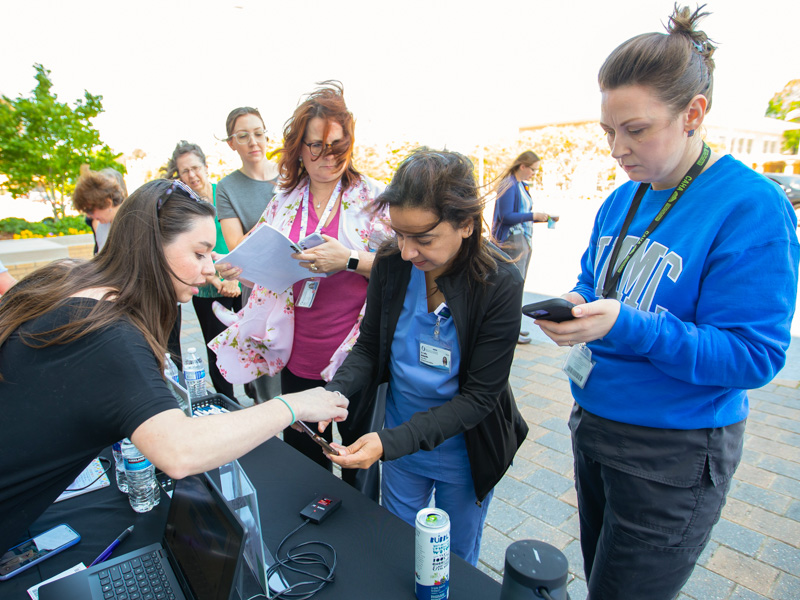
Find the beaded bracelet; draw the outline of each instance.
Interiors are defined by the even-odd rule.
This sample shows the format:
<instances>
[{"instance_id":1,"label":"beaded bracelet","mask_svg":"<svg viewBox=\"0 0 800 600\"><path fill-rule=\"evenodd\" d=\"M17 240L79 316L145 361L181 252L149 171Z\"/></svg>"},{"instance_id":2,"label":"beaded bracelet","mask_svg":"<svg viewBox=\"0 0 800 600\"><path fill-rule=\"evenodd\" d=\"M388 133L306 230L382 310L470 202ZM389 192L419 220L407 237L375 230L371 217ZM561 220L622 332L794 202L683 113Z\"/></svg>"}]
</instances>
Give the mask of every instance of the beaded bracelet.
<instances>
[{"instance_id":1,"label":"beaded bracelet","mask_svg":"<svg viewBox=\"0 0 800 600\"><path fill-rule=\"evenodd\" d=\"M296 417L294 412L290 404L281 396L275 396L274 399L277 399L283 402L289 410L291 414L292 418L292 423L291 421L290 426L294 424L296 421Z\"/></svg>"}]
</instances>

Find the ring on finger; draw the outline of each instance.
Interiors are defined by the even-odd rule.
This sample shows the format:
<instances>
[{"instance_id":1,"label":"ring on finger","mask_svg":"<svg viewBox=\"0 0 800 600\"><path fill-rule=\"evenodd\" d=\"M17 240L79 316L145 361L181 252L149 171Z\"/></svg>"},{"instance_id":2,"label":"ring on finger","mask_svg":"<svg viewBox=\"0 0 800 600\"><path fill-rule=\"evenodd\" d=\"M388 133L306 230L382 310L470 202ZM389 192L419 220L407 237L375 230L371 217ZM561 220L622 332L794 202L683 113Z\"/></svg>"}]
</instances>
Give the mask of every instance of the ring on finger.
<instances>
[{"instance_id":1,"label":"ring on finger","mask_svg":"<svg viewBox=\"0 0 800 600\"><path fill-rule=\"evenodd\" d=\"M310 266L310 269L315 272L319 271L318 270L318 268L315 263L312 262Z\"/></svg>"}]
</instances>

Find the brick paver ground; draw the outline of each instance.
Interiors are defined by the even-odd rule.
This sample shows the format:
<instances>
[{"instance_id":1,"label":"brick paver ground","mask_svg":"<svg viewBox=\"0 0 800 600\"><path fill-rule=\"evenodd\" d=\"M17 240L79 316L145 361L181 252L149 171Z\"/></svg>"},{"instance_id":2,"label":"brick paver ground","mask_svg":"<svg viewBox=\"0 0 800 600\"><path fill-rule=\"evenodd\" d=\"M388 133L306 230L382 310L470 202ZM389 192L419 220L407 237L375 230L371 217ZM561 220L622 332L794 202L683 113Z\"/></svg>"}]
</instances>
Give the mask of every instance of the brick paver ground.
<instances>
[{"instance_id":1,"label":"brick paver ground","mask_svg":"<svg viewBox=\"0 0 800 600\"><path fill-rule=\"evenodd\" d=\"M678 600L756 600L761 599L800 600L800 342L796 338L785 368L771 383L750 393L751 413L747 427L744 455L719 523L712 532L712 539ZM540 539L564 551L570 563L569 592L572 600L585 600L586 590L582 565L569 431L566 424L572 402L567 380L560 368L567 353L533 330L534 340L530 345L518 345L510 379L520 409L531 429L509 472L497 486L484 529L479 568L501 582L506 548L517 539ZM203 346L202 337L190 304L183 307L182 347ZM237 398L249 405L240 386L235 386ZM537 296L526 293L526 301L533 301Z\"/></svg>"}]
</instances>

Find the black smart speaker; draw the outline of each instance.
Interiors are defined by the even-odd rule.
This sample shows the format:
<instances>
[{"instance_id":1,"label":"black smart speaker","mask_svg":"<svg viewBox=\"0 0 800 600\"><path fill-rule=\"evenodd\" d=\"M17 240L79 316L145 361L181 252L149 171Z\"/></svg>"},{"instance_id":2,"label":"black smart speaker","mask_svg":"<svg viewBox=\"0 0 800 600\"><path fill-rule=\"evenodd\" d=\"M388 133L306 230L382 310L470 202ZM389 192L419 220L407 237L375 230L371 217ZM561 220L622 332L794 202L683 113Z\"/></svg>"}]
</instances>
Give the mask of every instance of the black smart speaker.
<instances>
[{"instance_id":1,"label":"black smart speaker","mask_svg":"<svg viewBox=\"0 0 800 600\"><path fill-rule=\"evenodd\" d=\"M570 600L566 590L568 571L568 562L564 554L556 548L544 542L535 540L523 540L512 543L506 550L505 568L500 600L540 600L544 599L561 600Z\"/></svg>"}]
</instances>

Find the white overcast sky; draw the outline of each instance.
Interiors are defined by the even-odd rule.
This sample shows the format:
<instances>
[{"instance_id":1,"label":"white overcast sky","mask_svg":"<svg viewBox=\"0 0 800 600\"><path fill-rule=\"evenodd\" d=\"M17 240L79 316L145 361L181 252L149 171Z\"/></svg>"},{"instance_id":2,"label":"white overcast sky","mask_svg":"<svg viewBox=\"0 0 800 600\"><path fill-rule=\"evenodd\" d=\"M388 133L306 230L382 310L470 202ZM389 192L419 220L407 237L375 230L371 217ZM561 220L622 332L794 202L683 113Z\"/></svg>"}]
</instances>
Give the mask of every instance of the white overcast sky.
<instances>
[{"instance_id":1,"label":"white overcast sky","mask_svg":"<svg viewBox=\"0 0 800 600\"><path fill-rule=\"evenodd\" d=\"M607 54L622 41L645 31L662 31L673 0L424 1L180 0L97 1L79 0L0 0L4 24L0 42L0 93L10 97L28 94L34 86L32 63L39 62L49 68L60 100L72 102L86 90L103 96L106 113L95 121L105 142L121 153L142 147L149 155L167 157L180 138L196 141L208 151L230 152L213 139L224 136L224 120L230 109L244 104L259 107L271 132L278 135L301 96L325 78L343 81L347 100L357 120L357 138L366 142L409 140L468 151L476 142L491 142L511 136L520 125L595 118L598 114L597 70ZM747 0L710 0L703 29L719 43L713 115L729 120L762 116L770 97L791 79L800 78L800 0L774 0L764 4Z\"/></svg>"}]
</instances>

